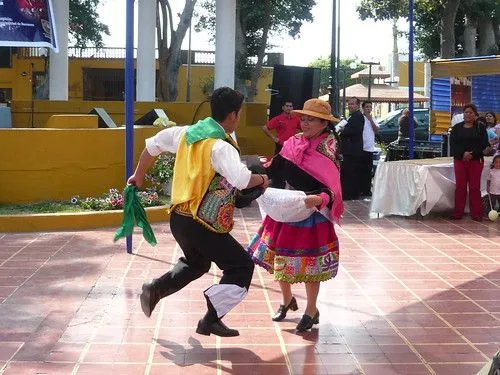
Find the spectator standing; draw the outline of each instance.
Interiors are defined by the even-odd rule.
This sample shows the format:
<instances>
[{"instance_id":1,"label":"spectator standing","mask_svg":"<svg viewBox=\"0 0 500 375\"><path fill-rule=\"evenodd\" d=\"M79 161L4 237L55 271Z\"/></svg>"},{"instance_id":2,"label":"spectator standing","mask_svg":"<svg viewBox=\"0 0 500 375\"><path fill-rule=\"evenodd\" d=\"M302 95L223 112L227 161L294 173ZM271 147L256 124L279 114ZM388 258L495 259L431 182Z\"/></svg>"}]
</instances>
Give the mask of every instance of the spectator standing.
<instances>
[{"instance_id":1,"label":"spectator standing","mask_svg":"<svg viewBox=\"0 0 500 375\"><path fill-rule=\"evenodd\" d=\"M290 100L284 100L282 106L282 113L269 120L267 124L262 127L263 131L275 142L275 155L279 153L285 141L302 129L300 129L300 120L298 116L292 114L293 106L293 102ZM270 131L275 130L276 136Z\"/></svg>"},{"instance_id":2,"label":"spectator standing","mask_svg":"<svg viewBox=\"0 0 500 375\"><path fill-rule=\"evenodd\" d=\"M490 111L485 113L485 121L488 133L489 140L495 152L496 150L497 152L500 139L500 124L497 123L497 119L495 113Z\"/></svg>"},{"instance_id":3,"label":"spectator standing","mask_svg":"<svg viewBox=\"0 0 500 375\"><path fill-rule=\"evenodd\" d=\"M362 174L361 189L361 195L366 196L372 196L371 187L373 168L373 154L375 151L375 135L378 134L379 126L373 118L372 111L373 104L369 100L362 103L363 114L365 120L363 130L363 153L364 157L363 166L365 167Z\"/></svg>"},{"instance_id":4,"label":"spectator standing","mask_svg":"<svg viewBox=\"0 0 500 375\"><path fill-rule=\"evenodd\" d=\"M476 105L469 104L464 107L464 121L455 125L451 130L450 141L451 154L454 159L454 166L456 186L455 193L455 207L452 219L459 220L462 218L466 203L467 189L469 193L470 212L472 219L476 221L482 221L482 214L480 184L481 175L484 163L484 153L489 147L487 132L484 126L480 125L477 121L478 115Z\"/></svg>"},{"instance_id":5,"label":"spectator standing","mask_svg":"<svg viewBox=\"0 0 500 375\"><path fill-rule=\"evenodd\" d=\"M364 117L360 110L360 99L353 97L348 100L348 108L350 115L341 133L341 153L343 159L341 169L341 180L343 196L344 200L354 200L359 199L361 191L362 183L361 175L363 168L364 161L363 140L363 132L365 121Z\"/></svg>"},{"instance_id":6,"label":"spectator standing","mask_svg":"<svg viewBox=\"0 0 500 375\"><path fill-rule=\"evenodd\" d=\"M401 116L398 121L398 139L410 138L409 137L409 115L410 113L408 108L405 108L403 111ZM413 132L415 135L415 127L417 127L418 123L416 119L414 117L414 127Z\"/></svg>"},{"instance_id":7,"label":"spectator standing","mask_svg":"<svg viewBox=\"0 0 500 375\"><path fill-rule=\"evenodd\" d=\"M492 161L491 168L488 174L487 181L487 192L490 196L492 208L491 206L490 209L496 209L497 203L500 210L500 153L494 156Z\"/></svg>"}]
</instances>

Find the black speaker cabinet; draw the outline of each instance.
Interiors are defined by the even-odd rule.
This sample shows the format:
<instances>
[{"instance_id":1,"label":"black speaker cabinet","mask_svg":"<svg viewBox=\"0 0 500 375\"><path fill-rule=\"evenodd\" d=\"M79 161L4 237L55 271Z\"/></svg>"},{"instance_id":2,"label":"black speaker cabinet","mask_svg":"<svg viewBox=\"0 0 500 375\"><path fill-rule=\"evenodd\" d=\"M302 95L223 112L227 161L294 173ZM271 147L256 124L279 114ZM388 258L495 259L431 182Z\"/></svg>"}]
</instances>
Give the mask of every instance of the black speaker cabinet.
<instances>
[{"instance_id":1,"label":"black speaker cabinet","mask_svg":"<svg viewBox=\"0 0 500 375\"><path fill-rule=\"evenodd\" d=\"M274 117L282 112L282 100L292 100L295 109L301 109L305 101L309 99L318 97L320 84L320 75L321 69L315 68L281 65L275 65L274 67L271 91L270 118Z\"/></svg>"},{"instance_id":2,"label":"black speaker cabinet","mask_svg":"<svg viewBox=\"0 0 500 375\"><path fill-rule=\"evenodd\" d=\"M101 128L116 128L116 125L104 108L94 108L88 113L90 114L94 114L98 116L98 127Z\"/></svg>"},{"instance_id":3,"label":"black speaker cabinet","mask_svg":"<svg viewBox=\"0 0 500 375\"><path fill-rule=\"evenodd\" d=\"M158 118L163 117L167 117L163 109L153 109L135 121L134 125L153 125L154 121Z\"/></svg>"}]
</instances>

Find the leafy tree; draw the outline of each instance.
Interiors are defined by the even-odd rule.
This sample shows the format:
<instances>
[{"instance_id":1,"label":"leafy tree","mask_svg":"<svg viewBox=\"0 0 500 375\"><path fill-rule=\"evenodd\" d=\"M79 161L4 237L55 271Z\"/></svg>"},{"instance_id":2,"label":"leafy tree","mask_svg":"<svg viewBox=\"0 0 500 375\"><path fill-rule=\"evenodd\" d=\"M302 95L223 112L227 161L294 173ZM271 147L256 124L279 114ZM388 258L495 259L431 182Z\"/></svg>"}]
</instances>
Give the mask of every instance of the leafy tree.
<instances>
[{"instance_id":1,"label":"leafy tree","mask_svg":"<svg viewBox=\"0 0 500 375\"><path fill-rule=\"evenodd\" d=\"M69 27L70 35L74 40L74 45L78 47L86 47L89 43L99 47L103 47L102 34L110 35L108 26L100 22L97 10L100 0L69 0Z\"/></svg>"},{"instance_id":2,"label":"leafy tree","mask_svg":"<svg viewBox=\"0 0 500 375\"><path fill-rule=\"evenodd\" d=\"M416 0L415 5L417 47L427 49L429 40L429 33L439 32L439 53L442 58L450 58L455 56L455 33L454 26L460 0ZM408 0L363 0L357 11L362 19L371 18L378 20L394 20L398 18L407 16L408 10ZM423 36L428 43L423 46L418 44L418 40ZM431 20L431 30L427 26Z\"/></svg>"},{"instance_id":3,"label":"leafy tree","mask_svg":"<svg viewBox=\"0 0 500 375\"><path fill-rule=\"evenodd\" d=\"M179 21L176 29L174 29L173 14L169 0L157 0L157 5L158 9L156 22L157 36L157 40L159 52L159 78L157 86L157 91L161 99L167 101L176 101L178 93L177 78L179 69L181 65L181 50L182 42L190 25L194 10L197 0L186 0L183 11L179 15Z\"/></svg>"},{"instance_id":4,"label":"leafy tree","mask_svg":"<svg viewBox=\"0 0 500 375\"><path fill-rule=\"evenodd\" d=\"M499 49L500 41L498 37L495 33L495 28L498 35L500 31L499 27L500 21L500 2L493 0L471 0L467 1L462 1L460 5L461 10L464 14L460 21L462 21L464 30L462 39L464 55L469 56L494 54L498 53Z\"/></svg>"},{"instance_id":5,"label":"leafy tree","mask_svg":"<svg viewBox=\"0 0 500 375\"><path fill-rule=\"evenodd\" d=\"M271 35L282 35L286 32L294 38L299 37L300 30L303 23L312 21L311 9L317 3L313 0L237 0L236 7L236 71L237 85L242 86L244 81L250 81L247 94L247 101L253 101L256 94L256 85L262 69L266 48L271 47L268 41ZM215 0L207 0L201 5L204 10L197 25L197 30L206 29L213 33L215 29Z\"/></svg>"},{"instance_id":6,"label":"leafy tree","mask_svg":"<svg viewBox=\"0 0 500 375\"><path fill-rule=\"evenodd\" d=\"M417 49L428 58L434 58L438 57L447 58L458 56L472 56L498 53L500 49L500 1L494 0L415 0L415 31L416 39L415 44ZM371 18L378 20L394 19L395 16L405 17L408 6L408 0L362 0L361 5L357 8L361 19Z\"/></svg>"},{"instance_id":7,"label":"leafy tree","mask_svg":"<svg viewBox=\"0 0 500 375\"><path fill-rule=\"evenodd\" d=\"M398 19L408 17L408 2L403 0L384 0L380 1L366 0L362 0L357 9L360 18L363 20L370 18L378 21L391 20L392 22L393 45L392 70L394 76L399 76L399 54L397 41L400 34L397 27L397 23Z\"/></svg>"},{"instance_id":8,"label":"leafy tree","mask_svg":"<svg viewBox=\"0 0 500 375\"><path fill-rule=\"evenodd\" d=\"M339 70L343 73L339 76L342 80L340 85L343 85L343 79L345 75L345 82L346 88L356 83L355 79L350 78L352 74L366 68L366 66L357 62L355 58L350 58L346 59L340 59L340 68ZM330 57L320 57L311 62L308 66L321 69L320 82L320 94L323 95L328 93L328 88L330 85ZM355 68L351 68L352 63L356 64Z\"/></svg>"}]
</instances>

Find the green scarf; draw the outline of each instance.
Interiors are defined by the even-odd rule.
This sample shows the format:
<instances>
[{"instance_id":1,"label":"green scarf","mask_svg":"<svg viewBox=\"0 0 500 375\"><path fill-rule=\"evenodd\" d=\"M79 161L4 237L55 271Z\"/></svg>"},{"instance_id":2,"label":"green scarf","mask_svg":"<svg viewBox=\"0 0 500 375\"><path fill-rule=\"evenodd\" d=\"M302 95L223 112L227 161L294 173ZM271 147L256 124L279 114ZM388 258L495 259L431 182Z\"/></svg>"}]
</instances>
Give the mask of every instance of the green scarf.
<instances>
[{"instance_id":1,"label":"green scarf","mask_svg":"<svg viewBox=\"0 0 500 375\"><path fill-rule=\"evenodd\" d=\"M186 132L186 139L188 146L199 141L209 138L220 139L226 139L226 134L223 128L211 117L208 117L204 119L199 121L195 124L189 127Z\"/></svg>"},{"instance_id":2,"label":"green scarf","mask_svg":"<svg viewBox=\"0 0 500 375\"><path fill-rule=\"evenodd\" d=\"M133 185L127 185L124 194L124 202L122 226L117 230L114 237L114 242L123 237L126 237L132 234L136 222L139 227L143 229L143 236L145 240L153 246L157 244L157 241L150 225L147 219L146 213L140 202L138 195L137 197L138 188Z\"/></svg>"}]
</instances>

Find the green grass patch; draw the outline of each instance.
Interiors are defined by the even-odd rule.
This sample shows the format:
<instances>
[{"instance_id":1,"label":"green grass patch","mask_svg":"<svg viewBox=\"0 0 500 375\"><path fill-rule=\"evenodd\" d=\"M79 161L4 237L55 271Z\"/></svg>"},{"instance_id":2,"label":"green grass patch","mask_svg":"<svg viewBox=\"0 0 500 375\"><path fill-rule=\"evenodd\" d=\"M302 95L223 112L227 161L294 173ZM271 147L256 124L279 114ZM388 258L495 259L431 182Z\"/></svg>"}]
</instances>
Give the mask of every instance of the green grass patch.
<instances>
[{"instance_id":1,"label":"green grass patch","mask_svg":"<svg viewBox=\"0 0 500 375\"><path fill-rule=\"evenodd\" d=\"M91 210L84 209L77 204L71 204L71 202L61 201L48 201L46 202L40 202L28 204L0 204L0 215L14 215L31 214L54 213L63 213L86 212L91 212ZM163 205L168 205L170 202L170 197L160 196L159 198Z\"/></svg>"}]
</instances>

